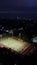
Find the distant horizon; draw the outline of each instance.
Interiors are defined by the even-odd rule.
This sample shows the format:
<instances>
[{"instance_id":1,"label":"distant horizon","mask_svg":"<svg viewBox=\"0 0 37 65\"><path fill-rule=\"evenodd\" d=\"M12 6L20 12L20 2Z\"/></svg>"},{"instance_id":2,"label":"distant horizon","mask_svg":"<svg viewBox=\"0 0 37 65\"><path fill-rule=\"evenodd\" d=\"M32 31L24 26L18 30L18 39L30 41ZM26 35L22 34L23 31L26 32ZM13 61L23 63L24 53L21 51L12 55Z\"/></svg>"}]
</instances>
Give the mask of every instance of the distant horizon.
<instances>
[{"instance_id":1,"label":"distant horizon","mask_svg":"<svg viewBox=\"0 0 37 65\"><path fill-rule=\"evenodd\" d=\"M19 10L15 9L17 10L0 10L0 18L16 18L18 16L19 17L23 17L32 18L36 19L35 18L37 19L37 6L36 8L34 7L31 8L29 7L25 9L24 8L22 9L19 8Z\"/></svg>"}]
</instances>

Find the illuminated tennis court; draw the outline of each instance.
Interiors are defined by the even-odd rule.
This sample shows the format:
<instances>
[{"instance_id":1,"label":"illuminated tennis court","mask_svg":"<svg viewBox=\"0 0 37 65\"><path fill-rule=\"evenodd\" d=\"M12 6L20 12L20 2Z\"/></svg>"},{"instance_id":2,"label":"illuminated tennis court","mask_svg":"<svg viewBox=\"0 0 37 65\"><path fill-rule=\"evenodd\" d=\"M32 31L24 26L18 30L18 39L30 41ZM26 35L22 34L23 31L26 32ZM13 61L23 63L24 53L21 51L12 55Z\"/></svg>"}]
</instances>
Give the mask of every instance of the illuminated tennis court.
<instances>
[{"instance_id":1,"label":"illuminated tennis court","mask_svg":"<svg viewBox=\"0 0 37 65\"><path fill-rule=\"evenodd\" d=\"M4 38L0 40L0 44L2 44L9 48L13 49L15 51L19 52L23 50L25 48L26 49L29 44L25 42L21 41L11 38L5 38L4 40Z\"/></svg>"}]
</instances>

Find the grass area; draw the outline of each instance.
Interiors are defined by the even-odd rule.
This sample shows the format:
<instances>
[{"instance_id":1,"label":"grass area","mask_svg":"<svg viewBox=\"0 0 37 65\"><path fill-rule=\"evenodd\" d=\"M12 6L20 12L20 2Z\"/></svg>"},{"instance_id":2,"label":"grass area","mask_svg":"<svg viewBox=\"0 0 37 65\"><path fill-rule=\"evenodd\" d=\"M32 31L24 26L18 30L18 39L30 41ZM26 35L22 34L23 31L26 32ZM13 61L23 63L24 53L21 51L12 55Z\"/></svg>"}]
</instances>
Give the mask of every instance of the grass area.
<instances>
[{"instance_id":1,"label":"grass area","mask_svg":"<svg viewBox=\"0 0 37 65\"><path fill-rule=\"evenodd\" d=\"M0 44L1 43L7 47L8 47L14 50L15 51L19 52L23 49L28 45L28 43L17 40L13 38L11 38L7 37L9 38L4 38L0 40Z\"/></svg>"}]
</instances>

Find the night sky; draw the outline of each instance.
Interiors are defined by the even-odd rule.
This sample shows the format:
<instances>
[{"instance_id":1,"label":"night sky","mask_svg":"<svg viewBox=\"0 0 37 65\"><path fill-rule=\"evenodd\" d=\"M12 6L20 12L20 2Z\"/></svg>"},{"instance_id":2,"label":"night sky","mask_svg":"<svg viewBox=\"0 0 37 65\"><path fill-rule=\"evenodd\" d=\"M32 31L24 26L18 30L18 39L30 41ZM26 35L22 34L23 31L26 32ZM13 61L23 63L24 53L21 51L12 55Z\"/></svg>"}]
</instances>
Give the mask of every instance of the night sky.
<instances>
[{"instance_id":1,"label":"night sky","mask_svg":"<svg viewBox=\"0 0 37 65\"><path fill-rule=\"evenodd\" d=\"M3 7L8 6L15 6L16 8L16 5L21 6L37 6L37 0L0 0L0 5L1 7L5 6Z\"/></svg>"},{"instance_id":2,"label":"night sky","mask_svg":"<svg viewBox=\"0 0 37 65\"><path fill-rule=\"evenodd\" d=\"M12 16L11 13L14 13L15 14L15 13L19 13L20 14L21 13L21 14L37 14L37 0L0 0L0 14L2 14L5 13L6 15L4 16L9 15L9 16ZM2 15L1 16L2 17ZM7 13L7 14L6 13Z\"/></svg>"}]
</instances>

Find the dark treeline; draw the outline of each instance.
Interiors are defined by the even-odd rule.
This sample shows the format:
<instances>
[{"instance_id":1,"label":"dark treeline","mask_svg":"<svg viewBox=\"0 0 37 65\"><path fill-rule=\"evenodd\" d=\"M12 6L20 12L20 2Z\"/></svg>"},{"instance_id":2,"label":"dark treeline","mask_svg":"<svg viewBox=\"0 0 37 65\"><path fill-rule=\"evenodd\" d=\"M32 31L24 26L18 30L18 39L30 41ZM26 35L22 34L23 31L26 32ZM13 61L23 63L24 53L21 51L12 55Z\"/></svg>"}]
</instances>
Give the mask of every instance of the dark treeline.
<instances>
[{"instance_id":1,"label":"dark treeline","mask_svg":"<svg viewBox=\"0 0 37 65\"><path fill-rule=\"evenodd\" d=\"M16 28L16 33L15 34L18 32L19 33L18 29L21 28L23 28L22 33L24 35L21 37L25 38L23 36L27 36L25 37L30 40L31 38L37 36L37 20L25 19L20 19L22 20L18 19L0 19L0 25L2 25L4 28L9 30L12 29ZM2 27L0 27L0 28L1 28Z\"/></svg>"}]
</instances>

